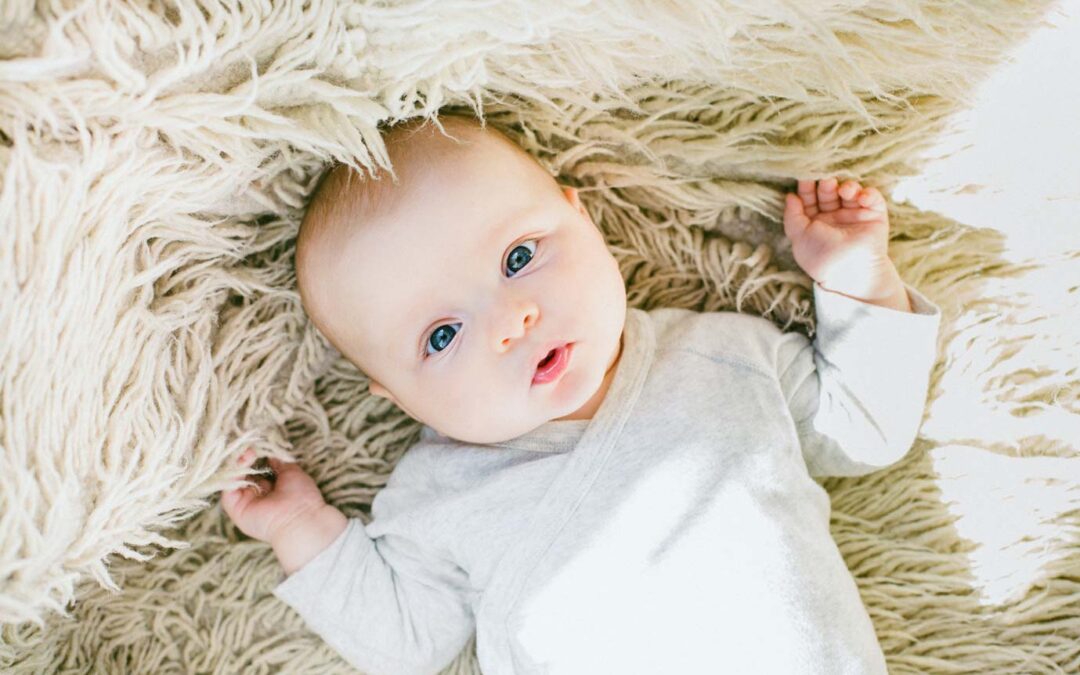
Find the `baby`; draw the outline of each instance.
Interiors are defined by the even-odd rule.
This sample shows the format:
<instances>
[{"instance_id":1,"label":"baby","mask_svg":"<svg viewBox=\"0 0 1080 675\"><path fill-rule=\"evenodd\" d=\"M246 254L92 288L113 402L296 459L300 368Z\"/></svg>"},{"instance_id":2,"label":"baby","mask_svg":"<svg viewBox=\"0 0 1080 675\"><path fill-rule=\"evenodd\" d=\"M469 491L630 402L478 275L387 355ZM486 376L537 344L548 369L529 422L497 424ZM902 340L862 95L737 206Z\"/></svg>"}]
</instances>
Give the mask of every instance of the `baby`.
<instances>
[{"instance_id":1,"label":"baby","mask_svg":"<svg viewBox=\"0 0 1080 675\"><path fill-rule=\"evenodd\" d=\"M405 452L373 503L369 525L325 503L314 481L296 464L269 461L277 479L222 493L221 505L240 530L271 545L287 577L272 591L351 664L367 673L435 673L451 662L475 632L479 663L484 673L885 673L885 661L866 610L829 530L830 499L813 476L865 474L896 462L908 452L920 424L936 350L940 309L901 279L887 254L889 219L882 194L853 181L798 181L798 195L788 194L783 224L797 263L814 279L817 337L783 332L765 318L738 313L629 308L619 267L574 189L559 185L533 158L501 134L468 118L441 117L444 133L429 122L400 124L387 132L386 145L396 179L365 180L339 165L320 182L302 223L296 246L297 278L304 309L327 339L370 378L370 392L389 399L422 424L420 440ZM255 459L250 448L238 460L246 467Z\"/></svg>"}]
</instances>

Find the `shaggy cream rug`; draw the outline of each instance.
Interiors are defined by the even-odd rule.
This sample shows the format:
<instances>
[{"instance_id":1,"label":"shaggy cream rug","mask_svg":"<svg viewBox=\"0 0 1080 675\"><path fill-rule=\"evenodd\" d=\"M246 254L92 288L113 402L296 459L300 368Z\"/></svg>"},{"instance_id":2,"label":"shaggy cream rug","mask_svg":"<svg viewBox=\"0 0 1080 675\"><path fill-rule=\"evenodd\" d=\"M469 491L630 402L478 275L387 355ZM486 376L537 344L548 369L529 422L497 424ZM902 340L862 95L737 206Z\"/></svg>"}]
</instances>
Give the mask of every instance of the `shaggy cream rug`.
<instances>
[{"instance_id":1,"label":"shaggy cream rug","mask_svg":"<svg viewBox=\"0 0 1080 675\"><path fill-rule=\"evenodd\" d=\"M294 284L292 243L307 195L330 159L369 168L386 162L378 125L446 110L473 110L533 153L560 181L577 186L622 267L631 306L740 311L767 316L785 329L814 333L810 280L794 265L778 219L796 177L853 176L888 192L900 178L919 172L921 154L968 103L974 88L1055 6L1053 2L919 0L502 2L407 0L388 2L197 0L5 2L0 5L0 669L6 672L185 673L353 672L270 592L281 576L270 547L240 535L217 506L217 494L240 480L229 461L245 447L302 462L329 500L348 514L368 518L370 501L420 427L404 413L366 391L366 378L340 357L304 318ZM893 673L1080 673L1080 329L1080 250L1016 263L1002 259L1002 236L892 202L892 255L903 277L940 305L945 315L922 436L899 465L863 478L826 480L833 503L832 531L856 579ZM471 644L447 672L477 672Z\"/></svg>"}]
</instances>

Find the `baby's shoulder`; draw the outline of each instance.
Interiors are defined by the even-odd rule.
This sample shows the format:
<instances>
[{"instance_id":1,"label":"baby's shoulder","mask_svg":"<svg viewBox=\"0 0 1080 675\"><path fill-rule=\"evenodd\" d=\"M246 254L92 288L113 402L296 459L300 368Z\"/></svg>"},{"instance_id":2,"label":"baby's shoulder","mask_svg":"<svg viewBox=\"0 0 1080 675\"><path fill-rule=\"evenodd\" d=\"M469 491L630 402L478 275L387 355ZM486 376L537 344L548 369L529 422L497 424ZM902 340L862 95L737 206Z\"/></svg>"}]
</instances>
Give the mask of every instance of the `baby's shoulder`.
<instances>
[{"instance_id":1,"label":"baby's shoulder","mask_svg":"<svg viewBox=\"0 0 1080 675\"><path fill-rule=\"evenodd\" d=\"M649 312L654 328L657 350L686 350L693 351L709 358L747 362L762 370L771 371L777 338L783 335L783 331L771 321L761 316L730 311L710 311L704 312L681 308L658 308Z\"/></svg>"},{"instance_id":2,"label":"baby's shoulder","mask_svg":"<svg viewBox=\"0 0 1080 675\"><path fill-rule=\"evenodd\" d=\"M490 447L478 446L442 436L423 424L420 438L406 449L395 465L387 481L387 487L407 488L419 491L435 493L445 492L491 469L489 465L505 461L507 453L493 452Z\"/></svg>"},{"instance_id":3,"label":"baby's shoulder","mask_svg":"<svg viewBox=\"0 0 1080 675\"><path fill-rule=\"evenodd\" d=\"M407 448L396 462L387 480L386 487L411 488L423 491L430 489L433 485L433 478L436 473L436 467L439 457L437 444L422 437Z\"/></svg>"}]
</instances>

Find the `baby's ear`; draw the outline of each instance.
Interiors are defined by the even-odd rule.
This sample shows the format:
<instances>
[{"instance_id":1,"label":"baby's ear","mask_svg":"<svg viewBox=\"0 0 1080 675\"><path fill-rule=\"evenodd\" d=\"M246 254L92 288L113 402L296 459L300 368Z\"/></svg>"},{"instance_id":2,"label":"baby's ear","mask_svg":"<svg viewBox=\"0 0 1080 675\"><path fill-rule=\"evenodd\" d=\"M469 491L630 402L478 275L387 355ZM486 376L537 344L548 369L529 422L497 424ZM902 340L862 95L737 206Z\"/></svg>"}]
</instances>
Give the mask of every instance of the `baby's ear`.
<instances>
[{"instance_id":1,"label":"baby's ear","mask_svg":"<svg viewBox=\"0 0 1080 675\"><path fill-rule=\"evenodd\" d=\"M395 398L393 394L380 384L372 379L369 383L369 391L371 394L385 398L389 400L395 405L403 410L407 414L415 420L420 421L419 418L410 411Z\"/></svg>"},{"instance_id":2,"label":"baby's ear","mask_svg":"<svg viewBox=\"0 0 1080 675\"><path fill-rule=\"evenodd\" d=\"M561 186L562 191L572 206L580 211L584 211L584 208L580 201L578 191L573 186Z\"/></svg>"}]
</instances>

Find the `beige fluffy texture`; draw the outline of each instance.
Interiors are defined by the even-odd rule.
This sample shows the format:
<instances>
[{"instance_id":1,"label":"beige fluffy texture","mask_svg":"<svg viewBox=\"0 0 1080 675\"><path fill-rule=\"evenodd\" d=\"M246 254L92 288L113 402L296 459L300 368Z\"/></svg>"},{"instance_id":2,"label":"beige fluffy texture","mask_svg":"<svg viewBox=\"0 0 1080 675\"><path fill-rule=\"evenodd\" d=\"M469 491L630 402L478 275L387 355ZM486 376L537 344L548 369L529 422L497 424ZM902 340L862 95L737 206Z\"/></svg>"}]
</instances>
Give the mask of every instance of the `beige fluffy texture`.
<instances>
[{"instance_id":1,"label":"beige fluffy texture","mask_svg":"<svg viewBox=\"0 0 1080 675\"><path fill-rule=\"evenodd\" d=\"M314 330L301 311L291 260L297 224L322 167L334 159L370 169L387 163L377 124L471 107L525 148L562 181L576 186L621 264L632 306L747 311L812 335L811 282L793 263L777 218L795 177L855 176L888 192L898 178L918 171L918 157L1009 49L1031 31L1053 3L931 0L647 2L364 2L55 2L7 1L0 6L0 663L4 672L351 672L271 591L281 574L269 546L240 535L216 505L217 493L241 480L229 461L245 447L303 463L333 505L367 520L369 503L420 427L387 401L367 395L365 379ZM829 479L834 535L855 578L893 672L1080 672L1080 480L1075 469L1080 425L1079 251L1019 265L1001 261L1001 236L892 203L892 255L903 277L941 305L945 314L927 409L935 434L921 436L901 464L861 479ZM1035 575L995 605L986 603L975 554L997 549L1037 562ZM968 522L1015 523L1025 512L1033 527L995 528L1003 537L981 548L961 534ZM476 673L471 645L448 671ZM978 503L966 516L953 512L966 499ZM989 476L998 461L1014 468Z\"/></svg>"}]
</instances>

